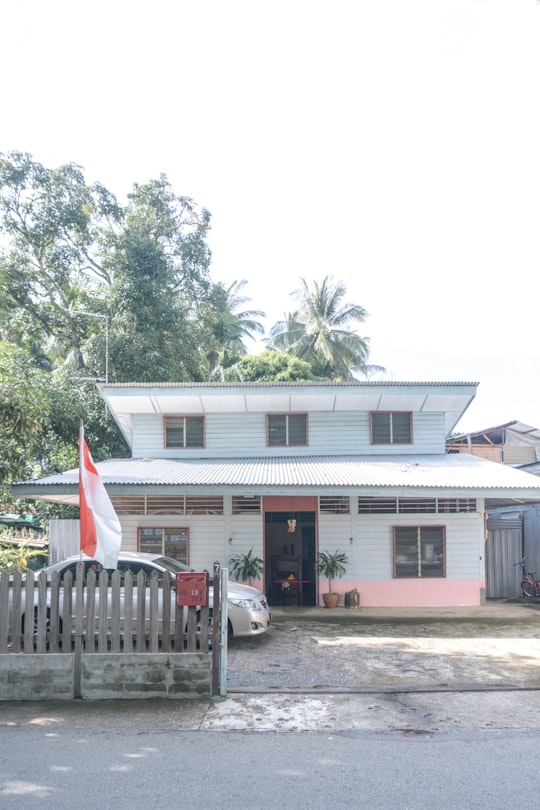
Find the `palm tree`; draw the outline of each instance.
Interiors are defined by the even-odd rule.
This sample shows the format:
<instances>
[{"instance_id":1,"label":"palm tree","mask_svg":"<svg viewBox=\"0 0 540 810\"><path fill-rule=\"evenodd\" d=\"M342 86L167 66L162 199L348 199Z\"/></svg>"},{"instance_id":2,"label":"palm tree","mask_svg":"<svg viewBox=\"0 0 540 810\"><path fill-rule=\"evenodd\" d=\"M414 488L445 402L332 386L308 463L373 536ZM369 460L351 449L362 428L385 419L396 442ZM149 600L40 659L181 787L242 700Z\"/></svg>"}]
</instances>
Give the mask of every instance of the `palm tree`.
<instances>
[{"instance_id":1,"label":"palm tree","mask_svg":"<svg viewBox=\"0 0 540 810\"><path fill-rule=\"evenodd\" d=\"M299 310L285 315L285 319L276 323L270 330L269 347L292 354L310 363L317 375L340 380L353 380L353 371L367 373L370 369L366 362L369 354L369 339L360 336L350 328L351 324L362 324L367 316L366 310L360 305L345 303L346 288L343 282L334 282L331 276L327 276L320 283L314 280L311 289L305 279L301 277L301 287L292 294L299 302Z\"/></svg>"},{"instance_id":2,"label":"palm tree","mask_svg":"<svg viewBox=\"0 0 540 810\"><path fill-rule=\"evenodd\" d=\"M266 313L258 310L238 310L252 299L239 294L248 281L244 280L235 281L228 288L221 282L214 284L210 295L208 320L210 329L214 342L214 347L207 355L211 374L216 372L224 364L224 360L237 358L248 353L244 343L245 339L254 339L255 335L264 335L264 326L256 319L265 317Z\"/></svg>"}]
</instances>

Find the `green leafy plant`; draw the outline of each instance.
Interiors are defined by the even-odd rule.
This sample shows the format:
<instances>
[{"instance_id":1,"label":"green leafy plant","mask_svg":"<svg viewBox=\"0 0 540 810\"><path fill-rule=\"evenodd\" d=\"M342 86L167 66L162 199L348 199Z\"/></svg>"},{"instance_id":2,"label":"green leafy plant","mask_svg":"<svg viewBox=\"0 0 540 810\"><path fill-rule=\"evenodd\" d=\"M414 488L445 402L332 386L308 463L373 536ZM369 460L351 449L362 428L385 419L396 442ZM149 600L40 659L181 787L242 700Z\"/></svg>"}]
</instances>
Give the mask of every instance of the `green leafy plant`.
<instances>
[{"instance_id":1,"label":"green leafy plant","mask_svg":"<svg viewBox=\"0 0 540 810\"><path fill-rule=\"evenodd\" d=\"M236 581L247 581L251 586L252 580L260 580L263 570L263 560L259 557L255 556L253 547L246 553L239 553L235 555L229 560L230 570L232 575Z\"/></svg>"},{"instance_id":2,"label":"green leafy plant","mask_svg":"<svg viewBox=\"0 0 540 810\"><path fill-rule=\"evenodd\" d=\"M346 566L349 562L347 554L338 550L334 552L320 552L317 556L317 561L316 566L319 573L328 580L328 592L332 594L332 583L334 579L342 577L346 572Z\"/></svg>"},{"instance_id":3,"label":"green leafy plant","mask_svg":"<svg viewBox=\"0 0 540 810\"><path fill-rule=\"evenodd\" d=\"M31 548L24 542L9 544L10 537L8 532L0 532L0 571L7 570L10 574L18 571L22 572L34 566L30 562L36 558L41 558L40 561L44 566L47 561L47 551L42 549ZM3 543L2 540L8 541Z\"/></svg>"}]
</instances>

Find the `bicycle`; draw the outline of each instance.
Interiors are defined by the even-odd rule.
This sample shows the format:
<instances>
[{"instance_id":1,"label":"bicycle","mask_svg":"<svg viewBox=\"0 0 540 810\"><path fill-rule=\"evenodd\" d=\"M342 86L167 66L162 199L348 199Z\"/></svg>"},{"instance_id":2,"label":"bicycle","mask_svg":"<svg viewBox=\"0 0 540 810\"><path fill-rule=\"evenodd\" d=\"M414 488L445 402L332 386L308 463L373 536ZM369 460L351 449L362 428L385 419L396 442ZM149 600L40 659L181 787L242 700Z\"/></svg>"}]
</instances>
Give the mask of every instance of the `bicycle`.
<instances>
[{"instance_id":1,"label":"bicycle","mask_svg":"<svg viewBox=\"0 0 540 810\"><path fill-rule=\"evenodd\" d=\"M536 580L536 572L527 572L524 564L527 557L526 556L513 565L519 565L522 571L521 590L522 596L529 598L532 598L540 596L540 580Z\"/></svg>"}]
</instances>

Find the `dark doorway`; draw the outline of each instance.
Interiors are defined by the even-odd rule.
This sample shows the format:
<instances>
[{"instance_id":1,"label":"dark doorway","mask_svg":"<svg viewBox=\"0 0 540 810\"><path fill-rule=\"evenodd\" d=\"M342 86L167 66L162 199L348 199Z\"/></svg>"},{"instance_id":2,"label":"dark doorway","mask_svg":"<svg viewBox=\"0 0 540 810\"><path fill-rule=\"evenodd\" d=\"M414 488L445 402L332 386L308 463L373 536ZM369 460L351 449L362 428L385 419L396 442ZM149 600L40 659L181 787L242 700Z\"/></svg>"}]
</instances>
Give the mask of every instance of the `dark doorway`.
<instances>
[{"instance_id":1,"label":"dark doorway","mask_svg":"<svg viewBox=\"0 0 540 810\"><path fill-rule=\"evenodd\" d=\"M316 556L316 513L311 511L304 512L265 512L265 561L266 595L271 605L296 605L315 606L317 602L316 572L315 568Z\"/></svg>"}]
</instances>

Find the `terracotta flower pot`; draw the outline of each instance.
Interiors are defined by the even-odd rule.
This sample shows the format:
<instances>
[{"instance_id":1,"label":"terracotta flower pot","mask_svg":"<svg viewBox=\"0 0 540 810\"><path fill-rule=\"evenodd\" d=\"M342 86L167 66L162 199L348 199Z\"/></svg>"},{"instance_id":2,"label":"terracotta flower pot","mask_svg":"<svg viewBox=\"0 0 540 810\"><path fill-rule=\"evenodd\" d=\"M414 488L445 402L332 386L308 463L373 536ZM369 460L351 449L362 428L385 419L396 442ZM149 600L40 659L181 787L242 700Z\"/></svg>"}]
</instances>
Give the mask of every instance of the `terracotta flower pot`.
<instances>
[{"instance_id":1,"label":"terracotta flower pot","mask_svg":"<svg viewBox=\"0 0 540 810\"><path fill-rule=\"evenodd\" d=\"M323 600L326 608L336 608L338 604L339 598L339 594L335 593L323 593Z\"/></svg>"}]
</instances>

